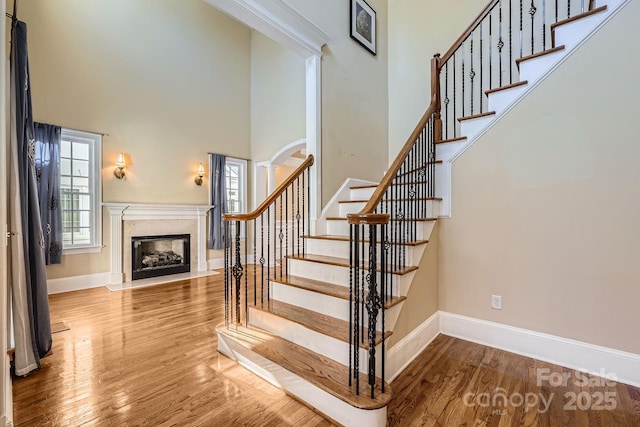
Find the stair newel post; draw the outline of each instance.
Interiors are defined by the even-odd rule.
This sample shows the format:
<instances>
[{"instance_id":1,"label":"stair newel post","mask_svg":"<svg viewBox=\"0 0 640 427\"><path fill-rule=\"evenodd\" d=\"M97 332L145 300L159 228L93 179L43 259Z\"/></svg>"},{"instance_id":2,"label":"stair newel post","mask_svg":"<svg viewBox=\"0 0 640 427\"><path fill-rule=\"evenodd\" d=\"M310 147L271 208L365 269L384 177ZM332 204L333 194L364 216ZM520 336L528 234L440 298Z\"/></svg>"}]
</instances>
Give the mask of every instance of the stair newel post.
<instances>
[{"instance_id":1,"label":"stair newel post","mask_svg":"<svg viewBox=\"0 0 640 427\"><path fill-rule=\"evenodd\" d=\"M367 277L368 292L366 299L366 304L368 319L368 338L369 342L368 379L372 400L374 397L375 384L376 374L376 325L380 303L377 285L377 258L376 254L377 228L377 224L369 224L369 261Z\"/></svg>"},{"instance_id":2,"label":"stair newel post","mask_svg":"<svg viewBox=\"0 0 640 427\"><path fill-rule=\"evenodd\" d=\"M235 261L232 269L232 273L235 279L235 288L233 291L234 295L235 315L235 321L236 325L240 324L240 306L241 284L244 271L241 260L241 252L240 221L235 221L234 249L235 257Z\"/></svg>"},{"instance_id":3,"label":"stair newel post","mask_svg":"<svg viewBox=\"0 0 640 427\"><path fill-rule=\"evenodd\" d=\"M231 278L229 272L231 271L230 250L230 245L229 222L224 220L222 225L223 229L224 249L224 282L225 318L225 328L229 326L229 298L230 284Z\"/></svg>"}]
</instances>

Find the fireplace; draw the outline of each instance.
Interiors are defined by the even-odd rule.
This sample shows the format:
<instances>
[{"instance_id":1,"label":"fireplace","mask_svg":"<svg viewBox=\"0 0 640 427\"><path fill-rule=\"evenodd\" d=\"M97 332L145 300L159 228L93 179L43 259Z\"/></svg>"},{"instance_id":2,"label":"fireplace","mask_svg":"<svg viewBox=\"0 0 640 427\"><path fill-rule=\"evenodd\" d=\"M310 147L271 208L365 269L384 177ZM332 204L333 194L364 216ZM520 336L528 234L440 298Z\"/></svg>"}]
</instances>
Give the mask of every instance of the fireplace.
<instances>
[{"instance_id":1,"label":"fireplace","mask_svg":"<svg viewBox=\"0 0 640 427\"><path fill-rule=\"evenodd\" d=\"M190 234L177 234L175 235L141 236L131 237L132 249L132 280L135 280L166 275L190 272Z\"/></svg>"}]
</instances>

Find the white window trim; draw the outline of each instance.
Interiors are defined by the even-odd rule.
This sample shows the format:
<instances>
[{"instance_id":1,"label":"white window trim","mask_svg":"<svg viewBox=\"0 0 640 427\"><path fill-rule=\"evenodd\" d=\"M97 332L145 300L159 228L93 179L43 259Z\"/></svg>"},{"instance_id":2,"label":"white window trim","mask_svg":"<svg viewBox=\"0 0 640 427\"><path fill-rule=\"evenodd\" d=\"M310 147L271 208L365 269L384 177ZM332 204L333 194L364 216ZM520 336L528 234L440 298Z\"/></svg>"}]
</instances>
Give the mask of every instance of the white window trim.
<instances>
[{"instance_id":1,"label":"white window trim","mask_svg":"<svg viewBox=\"0 0 640 427\"><path fill-rule=\"evenodd\" d=\"M225 163L240 166L241 184L239 189L240 193L240 197L239 198L242 204L241 213L247 213L249 208L248 203L247 191L248 183L247 164L247 160L230 157L227 157Z\"/></svg>"},{"instance_id":2,"label":"white window trim","mask_svg":"<svg viewBox=\"0 0 640 427\"><path fill-rule=\"evenodd\" d=\"M62 255L71 255L101 252L103 247L102 242L103 227L102 226L102 135L84 131L62 128L61 134L62 138L77 139L85 140L89 139L93 141L93 153L90 168L93 174L90 181L94 197L92 209L92 218L94 226L94 234L93 244L89 245L75 245L70 248L63 248Z\"/></svg>"}]
</instances>

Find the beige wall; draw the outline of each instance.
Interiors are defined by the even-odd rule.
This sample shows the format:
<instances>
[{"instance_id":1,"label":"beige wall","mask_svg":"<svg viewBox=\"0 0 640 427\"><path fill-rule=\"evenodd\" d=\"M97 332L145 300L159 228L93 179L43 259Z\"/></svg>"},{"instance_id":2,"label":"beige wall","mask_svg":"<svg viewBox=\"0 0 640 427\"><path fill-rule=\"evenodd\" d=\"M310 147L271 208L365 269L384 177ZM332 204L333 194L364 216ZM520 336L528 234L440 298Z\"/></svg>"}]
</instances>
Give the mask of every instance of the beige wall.
<instances>
[{"instance_id":1,"label":"beige wall","mask_svg":"<svg viewBox=\"0 0 640 427\"><path fill-rule=\"evenodd\" d=\"M638 172L640 123L638 119L640 92L636 74L640 66L640 56L619 51L613 55L610 47L624 45L636 37L640 3L632 2L453 164L453 219L442 221L440 229L439 308L446 311L556 335L640 354L638 304L640 297L640 264L637 259L640 239L640 179ZM490 309L490 294L503 295L503 311Z\"/></svg>"},{"instance_id":2,"label":"beige wall","mask_svg":"<svg viewBox=\"0 0 640 427\"><path fill-rule=\"evenodd\" d=\"M305 123L306 106L305 101L305 59L293 52L274 42L256 31L251 31L251 156L254 161L263 161L271 159L280 149L289 144L305 137L306 132Z\"/></svg>"},{"instance_id":3,"label":"beige wall","mask_svg":"<svg viewBox=\"0 0 640 427\"><path fill-rule=\"evenodd\" d=\"M428 106L430 101L430 62L434 54L439 53L444 54L486 5L488 0L456 0L455 4L446 1L428 0L389 0L389 157L390 163L404 144Z\"/></svg>"},{"instance_id":4,"label":"beige wall","mask_svg":"<svg viewBox=\"0 0 640 427\"><path fill-rule=\"evenodd\" d=\"M415 274L413 282L403 306L394 329L389 341L389 348L396 344L419 326L427 319L438 311L438 251L439 253L438 223L436 223L433 230L418 269Z\"/></svg>"},{"instance_id":5,"label":"beige wall","mask_svg":"<svg viewBox=\"0 0 640 427\"><path fill-rule=\"evenodd\" d=\"M349 37L349 2L341 0L311 1L307 0L288 0L290 4L304 16L328 34L331 38L323 50L322 65L322 204L326 203L347 177L377 180L381 178L387 164L388 114L387 103L387 0L371 0L367 3L377 12L378 54L373 56Z\"/></svg>"},{"instance_id":6,"label":"beige wall","mask_svg":"<svg viewBox=\"0 0 640 427\"><path fill-rule=\"evenodd\" d=\"M200 0L154 0L98 0L90 2L79 0L34 0L20 4L20 16L28 25L34 119L76 129L108 133L103 140L103 201L110 202L189 204L208 204L206 185L198 187L193 182L198 163L207 164L207 151L247 158L250 154L250 30ZM109 251L105 249L102 254L65 257L63 265L48 269L50 278L106 271ZM117 152L125 152L128 161L126 182L115 179L112 173Z\"/></svg>"}]
</instances>

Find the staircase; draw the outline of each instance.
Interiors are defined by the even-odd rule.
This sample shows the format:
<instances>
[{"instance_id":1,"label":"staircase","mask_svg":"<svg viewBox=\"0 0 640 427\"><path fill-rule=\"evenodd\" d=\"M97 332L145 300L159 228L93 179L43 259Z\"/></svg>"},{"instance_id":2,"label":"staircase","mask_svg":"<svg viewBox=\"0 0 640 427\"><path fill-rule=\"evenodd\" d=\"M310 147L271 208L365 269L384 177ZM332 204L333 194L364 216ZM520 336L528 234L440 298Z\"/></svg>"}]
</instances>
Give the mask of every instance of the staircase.
<instances>
[{"instance_id":1,"label":"staircase","mask_svg":"<svg viewBox=\"0 0 640 427\"><path fill-rule=\"evenodd\" d=\"M342 425L386 426L386 408L392 397L391 387L383 380L390 377L385 370L388 338L392 335L403 306L413 282L438 218L450 214L450 169L451 163L575 50L630 0L585 1L564 1L561 14L558 2L539 0L518 8L516 1L493 0L444 56L436 55L432 62L432 100L429 108L380 183L348 180L324 209L312 235L308 198L309 169L314 165L311 156L251 214L225 215L225 323L217 327L219 351ZM512 17L517 23L518 43L513 43ZM536 11L542 10L541 27L536 27ZM496 22L510 26L496 30ZM529 26L522 17L530 14Z\"/></svg>"}]
</instances>

